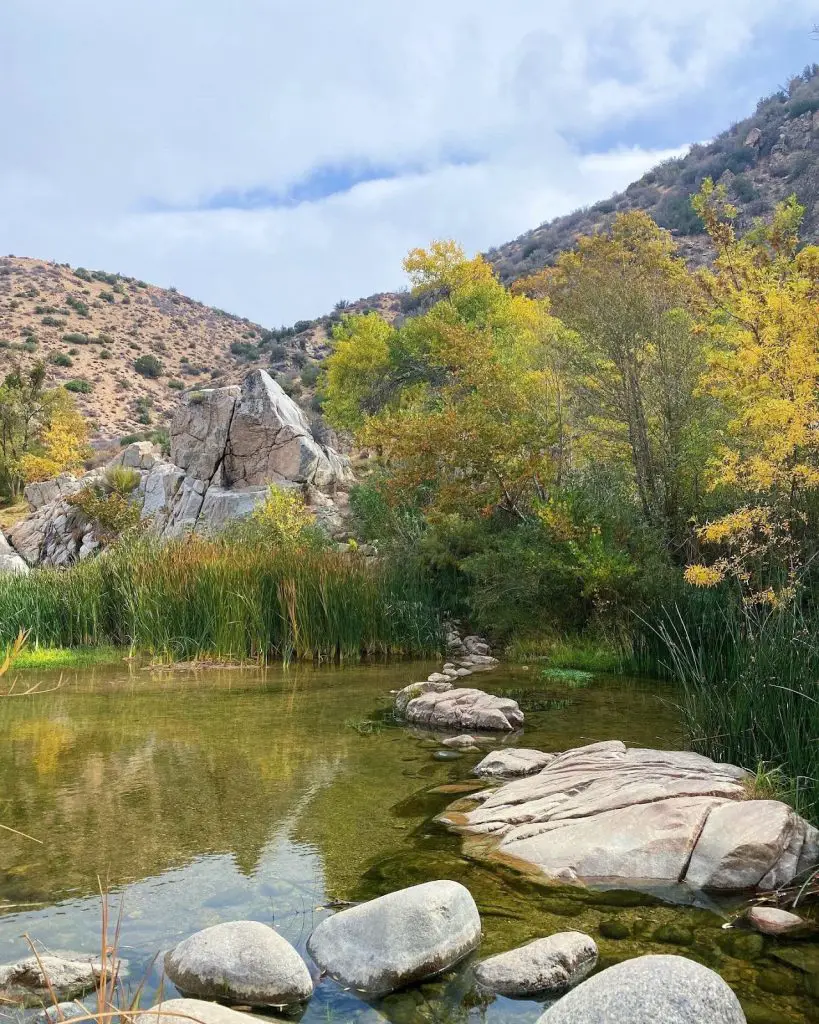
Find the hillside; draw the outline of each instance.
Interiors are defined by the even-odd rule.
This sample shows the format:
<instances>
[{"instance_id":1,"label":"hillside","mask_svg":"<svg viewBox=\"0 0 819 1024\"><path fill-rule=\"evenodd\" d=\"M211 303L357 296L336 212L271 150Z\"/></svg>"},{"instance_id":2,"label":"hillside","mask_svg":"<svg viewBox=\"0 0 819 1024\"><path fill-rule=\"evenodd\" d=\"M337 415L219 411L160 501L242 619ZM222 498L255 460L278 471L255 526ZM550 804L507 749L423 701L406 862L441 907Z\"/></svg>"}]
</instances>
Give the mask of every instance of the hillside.
<instances>
[{"instance_id":1,"label":"hillside","mask_svg":"<svg viewBox=\"0 0 819 1024\"><path fill-rule=\"evenodd\" d=\"M803 236L810 241L819 237L819 66L812 65L790 81L787 88L759 101L753 115L735 124L708 143L694 145L684 157L668 160L646 173L623 192L528 231L516 239L492 249L487 255L507 283L553 262L560 252L572 247L577 237L603 229L617 213L638 209L647 211L660 224L673 232L684 255L695 264L708 259L708 246L699 219L691 209L690 198L707 176L726 185L732 202L739 208L739 229L749 226L756 217L769 215L777 202L794 192L806 209Z\"/></svg>"},{"instance_id":2,"label":"hillside","mask_svg":"<svg viewBox=\"0 0 819 1024\"><path fill-rule=\"evenodd\" d=\"M398 297L378 295L343 305L327 316L281 328L268 328L198 302L176 292L120 275L9 255L0 261L0 365L5 369L43 359L47 367L49 384L63 384L73 391L80 409L93 421L98 439L111 439L142 433L165 425L182 389L239 382L253 366L261 366L272 371L288 392L309 407L318 361L327 354L330 332L342 313L378 309L390 317L398 312Z\"/></svg>"}]
</instances>

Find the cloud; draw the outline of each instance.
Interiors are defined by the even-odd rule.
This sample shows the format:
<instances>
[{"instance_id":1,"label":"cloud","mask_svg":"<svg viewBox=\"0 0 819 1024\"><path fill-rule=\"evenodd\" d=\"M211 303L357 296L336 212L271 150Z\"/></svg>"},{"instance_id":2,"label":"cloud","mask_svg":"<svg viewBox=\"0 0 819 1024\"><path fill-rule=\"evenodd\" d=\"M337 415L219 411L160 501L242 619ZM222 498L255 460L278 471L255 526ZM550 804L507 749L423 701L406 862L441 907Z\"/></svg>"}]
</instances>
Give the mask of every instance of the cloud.
<instances>
[{"instance_id":1,"label":"cloud","mask_svg":"<svg viewBox=\"0 0 819 1024\"><path fill-rule=\"evenodd\" d=\"M0 9L0 81L12 100L4 116L4 147L0 159L0 217L8 251L133 273L269 324L322 313L340 297L353 297L400 284L400 260L408 248L438 236L457 237L469 250L484 249L560 213L611 194L667 154L651 126L700 100L702 117L687 137L707 135L726 84L742 66L748 85L729 92L741 115L759 91L760 65L805 63L791 55L798 32L808 33L812 13L806 0L794 0L785 11L776 0L691 0L658 5L652 0L506 0L420 0L413 5L367 0L342 5L328 0L246 0L230 6L213 0L6 0ZM610 140L638 132L635 145L611 148ZM759 67L748 59L765 46Z\"/></svg>"}]
</instances>

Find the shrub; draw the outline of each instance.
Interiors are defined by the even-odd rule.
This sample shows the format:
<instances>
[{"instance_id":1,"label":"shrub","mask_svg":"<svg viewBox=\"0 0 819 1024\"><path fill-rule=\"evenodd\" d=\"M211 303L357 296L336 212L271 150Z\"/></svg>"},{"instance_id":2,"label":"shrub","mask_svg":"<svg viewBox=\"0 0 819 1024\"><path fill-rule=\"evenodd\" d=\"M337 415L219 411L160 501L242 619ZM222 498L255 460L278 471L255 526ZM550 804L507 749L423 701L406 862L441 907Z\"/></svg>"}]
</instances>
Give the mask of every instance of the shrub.
<instances>
[{"instance_id":1,"label":"shrub","mask_svg":"<svg viewBox=\"0 0 819 1024\"><path fill-rule=\"evenodd\" d=\"M138 507L125 495L115 490L107 491L102 486L90 486L83 489L67 499L70 504L80 509L88 520L94 523L100 533L108 539L117 536L138 524L140 516Z\"/></svg>"},{"instance_id":2,"label":"shrub","mask_svg":"<svg viewBox=\"0 0 819 1024\"><path fill-rule=\"evenodd\" d=\"M50 315L42 316L41 322L44 326L61 328L65 326L65 321Z\"/></svg>"},{"instance_id":3,"label":"shrub","mask_svg":"<svg viewBox=\"0 0 819 1024\"><path fill-rule=\"evenodd\" d=\"M121 465L115 465L110 467L105 474L105 483L109 491L125 496L133 492L139 485L141 478L139 472L132 468Z\"/></svg>"},{"instance_id":4,"label":"shrub","mask_svg":"<svg viewBox=\"0 0 819 1024\"><path fill-rule=\"evenodd\" d=\"M85 267L79 267L74 270L74 276L84 281L89 282L92 280L91 274Z\"/></svg>"},{"instance_id":5,"label":"shrub","mask_svg":"<svg viewBox=\"0 0 819 1024\"><path fill-rule=\"evenodd\" d=\"M87 303L73 296L69 296L66 300L66 305L72 309L80 316L84 318L90 318L91 314Z\"/></svg>"},{"instance_id":6,"label":"shrub","mask_svg":"<svg viewBox=\"0 0 819 1024\"><path fill-rule=\"evenodd\" d=\"M99 293L99 298L103 301L111 304L115 303L115 294L111 291L104 290Z\"/></svg>"},{"instance_id":7,"label":"shrub","mask_svg":"<svg viewBox=\"0 0 819 1024\"><path fill-rule=\"evenodd\" d=\"M162 363L155 355L149 354L145 354L135 359L133 364L135 371L144 377L154 379L160 377L163 371Z\"/></svg>"},{"instance_id":8,"label":"shrub","mask_svg":"<svg viewBox=\"0 0 819 1024\"><path fill-rule=\"evenodd\" d=\"M184 382L180 380L175 378L168 379L168 387L174 390L183 390L185 386Z\"/></svg>"},{"instance_id":9,"label":"shrub","mask_svg":"<svg viewBox=\"0 0 819 1024\"><path fill-rule=\"evenodd\" d=\"M293 325L293 332L297 334L305 332L313 327L313 321L309 320L298 320Z\"/></svg>"},{"instance_id":10,"label":"shrub","mask_svg":"<svg viewBox=\"0 0 819 1024\"><path fill-rule=\"evenodd\" d=\"M307 387L312 387L316 384L321 372L321 366L317 363L310 363L302 368L300 375L302 384Z\"/></svg>"},{"instance_id":11,"label":"shrub","mask_svg":"<svg viewBox=\"0 0 819 1024\"><path fill-rule=\"evenodd\" d=\"M64 367L69 367L73 365L73 361L69 355L59 352L52 352L49 358L54 365Z\"/></svg>"},{"instance_id":12,"label":"shrub","mask_svg":"<svg viewBox=\"0 0 819 1024\"><path fill-rule=\"evenodd\" d=\"M90 382L82 378L76 378L66 382L64 385L65 389L71 392L81 394L88 394L92 392L93 386Z\"/></svg>"},{"instance_id":13,"label":"shrub","mask_svg":"<svg viewBox=\"0 0 819 1024\"><path fill-rule=\"evenodd\" d=\"M89 344L89 338L85 333L73 332L69 332L62 335L62 341L68 344L81 345L85 345Z\"/></svg>"},{"instance_id":14,"label":"shrub","mask_svg":"<svg viewBox=\"0 0 819 1024\"><path fill-rule=\"evenodd\" d=\"M112 353L107 349L103 349L98 352L98 357L103 360L108 360L112 357Z\"/></svg>"},{"instance_id":15,"label":"shrub","mask_svg":"<svg viewBox=\"0 0 819 1024\"><path fill-rule=\"evenodd\" d=\"M270 351L269 353L271 364L274 364L282 362L286 360L288 352L287 348L279 344L275 344L270 347Z\"/></svg>"}]
</instances>

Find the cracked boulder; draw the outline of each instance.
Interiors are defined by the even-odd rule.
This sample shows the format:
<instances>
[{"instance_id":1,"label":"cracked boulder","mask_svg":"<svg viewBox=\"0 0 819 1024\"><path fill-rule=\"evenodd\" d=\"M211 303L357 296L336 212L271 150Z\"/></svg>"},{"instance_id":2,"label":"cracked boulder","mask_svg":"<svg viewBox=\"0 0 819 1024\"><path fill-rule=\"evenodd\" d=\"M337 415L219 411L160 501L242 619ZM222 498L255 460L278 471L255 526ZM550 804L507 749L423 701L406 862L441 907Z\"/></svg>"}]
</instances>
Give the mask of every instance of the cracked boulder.
<instances>
[{"instance_id":1,"label":"cracked boulder","mask_svg":"<svg viewBox=\"0 0 819 1024\"><path fill-rule=\"evenodd\" d=\"M466 835L490 837L490 842L475 845L490 856L510 857L536 868L547 877L569 882L686 885L690 888L722 891L765 890L784 886L819 862L819 832L786 805L774 800L746 800L745 772L736 766L716 763L696 753L629 748L619 741L607 741L557 754L538 773L500 785L472 810L448 809L441 819Z\"/></svg>"},{"instance_id":2,"label":"cracked boulder","mask_svg":"<svg viewBox=\"0 0 819 1024\"><path fill-rule=\"evenodd\" d=\"M331 490L340 484L352 482L352 475L346 460L331 449L325 448L313 437L309 422L301 409L264 370L256 370L244 380L234 408L226 445L224 470L227 486L244 487L274 482L292 482L316 487L321 490Z\"/></svg>"}]
</instances>

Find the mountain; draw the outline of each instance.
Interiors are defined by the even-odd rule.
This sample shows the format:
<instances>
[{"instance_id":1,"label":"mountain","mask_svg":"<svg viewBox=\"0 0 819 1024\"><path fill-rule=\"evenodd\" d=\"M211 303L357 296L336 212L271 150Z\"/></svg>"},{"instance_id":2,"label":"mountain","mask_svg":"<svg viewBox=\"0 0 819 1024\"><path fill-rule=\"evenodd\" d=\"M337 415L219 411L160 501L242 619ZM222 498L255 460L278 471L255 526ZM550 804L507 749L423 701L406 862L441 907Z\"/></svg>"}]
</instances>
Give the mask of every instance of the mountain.
<instances>
[{"instance_id":1,"label":"mountain","mask_svg":"<svg viewBox=\"0 0 819 1024\"><path fill-rule=\"evenodd\" d=\"M676 237L681 251L694 265L706 261L710 250L699 219L691 208L690 198L707 176L726 185L731 200L739 209L738 225L741 230L751 225L755 218L769 215L778 201L794 193L806 208L802 237L812 241L819 237L819 65L814 64L789 81L788 87L760 100L753 115L735 124L708 143L693 145L685 156L665 161L643 175L623 192L528 231L516 239L491 250L486 254L507 284L553 262L560 252L572 247L577 237L605 228L617 213L639 209L647 212Z\"/></svg>"},{"instance_id":2,"label":"mountain","mask_svg":"<svg viewBox=\"0 0 819 1024\"><path fill-rule=\"evenodd\" d=\"M96 438L103 440L138 434L166 425L182 389L240 382L255 365L271 370L287 391L309 407L318 363L328 352L331 329L343 313L377 309L389 317L398 313L398 296L376 295L351 303L341 303L331 314L283 328L268 328L188 298L172 288L165 289L122 275L15 256L0 258L0 369L45 361L49 385L63 384L74 392L79 407L93 421Z\"/></svg>"}]
</instances>

